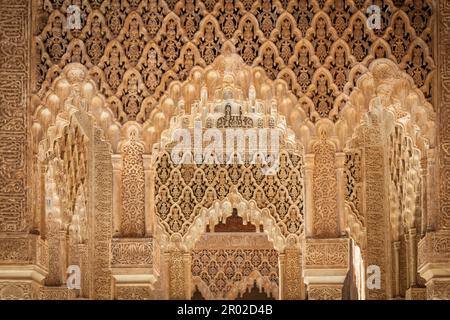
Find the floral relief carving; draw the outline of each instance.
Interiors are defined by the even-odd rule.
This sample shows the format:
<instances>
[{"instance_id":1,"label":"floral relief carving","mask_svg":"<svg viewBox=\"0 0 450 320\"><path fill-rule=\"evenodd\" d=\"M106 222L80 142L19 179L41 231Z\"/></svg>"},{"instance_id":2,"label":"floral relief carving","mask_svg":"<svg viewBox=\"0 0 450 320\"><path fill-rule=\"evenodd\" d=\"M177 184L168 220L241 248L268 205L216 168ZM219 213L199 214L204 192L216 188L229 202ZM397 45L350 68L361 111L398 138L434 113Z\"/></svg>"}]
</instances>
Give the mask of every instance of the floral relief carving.
<instances>
[{"instance_id":1,"label":"floral relief carving","mask_svg":"<svg viewBox=\"0 0 450 320\"><path fill-rule=\"evenodd\" d=\"M306 241L304 255L305 266L307 266L310 268L319 267L331 267L338 268L336 267L348 268L349 258L349 243L346 239L342 241L315 240Z\"/></svg>"},{"instance_id":2,"label":"floral relief carving","mask_svg":"<svg viewBox=\"0 0 450 320\"><path fill-rule=\"evenodd\" d=\"M321 140L314 146L315 164L313 179L314 216L313 220L314 236L321 238L330 238L337 237L339 232L338 227L338 219L336 210L337 206L337 201L336 197L337 185L335 167L335 146L329 141L325 140Z\"/></svg>"},{"instance_id":3,"label":"floral relief carving","mask_svg":"<svg viewBox=\"0 0 450 320\"><path fill-rule=\"evenodd\" d=\"M308 300L341 300L342 298L342 286L340 285L313 285L315 286L310 286L308 289Z\"/></svg>"},{"instance_id":4,"label":"floral relief carving","mask_svg":"<svg viewBox=\"0 0 450 320\"><path fill-rule=\"evenodd\" d=\"M141 241L130 239L113 239L111 246L111 255L112 253L111 263L113 267L130 266L152 266L153 262L153 244L152 240L147 240Z\"/></svg>"},{"instance_id":5,"label":"floral relief carving","mask_svg":"<svg viewBox=\"0 0 450 320\"><path fill-rule=\"evenodd\" d=\"M125 143L122 149L123 158L122 183L122 198L121 235L125 237L140 237L144 235L145 229L144 213L145 199L144 186L145 188L143 158L144 147L140 143L136 141L136 131L131 132L130 140Z\"/></svg>"}]
</instances>

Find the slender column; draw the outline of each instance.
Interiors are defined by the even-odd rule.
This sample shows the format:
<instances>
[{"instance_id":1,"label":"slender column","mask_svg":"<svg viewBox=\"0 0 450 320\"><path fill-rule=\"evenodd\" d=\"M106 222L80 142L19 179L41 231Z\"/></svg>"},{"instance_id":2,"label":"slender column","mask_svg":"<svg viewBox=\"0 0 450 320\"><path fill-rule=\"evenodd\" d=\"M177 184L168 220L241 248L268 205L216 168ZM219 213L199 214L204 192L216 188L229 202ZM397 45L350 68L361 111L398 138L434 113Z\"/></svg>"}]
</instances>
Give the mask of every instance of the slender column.
<instances>
[{"instance_id":1,"label":"slender column","mask_svg":"<svg viewBox=\"0 0 450 320\"><path fill-rule=\"evenodd\" d=\"M394 242L393 243L393 248L394 274L394 298L398 297L400 294L400 277L399 279L400 271L400 251L401 243L400 241L396 241Z\"/></svg>"},{"instance_id":2,"label":"slender column","mask_svg":"<svg viewBox=\"0 0 450 320\"><path fill-rule=\"evenodd\" d=\"M413 228L409 230L409 243L410 269L409 267L410 273L410 286L412 287L416 285L417 275L417 258L416 260L417 252L417 233L415 228Z\"/></svg>"},{"instance_id":3,"label":"slender column","mask_svg":"<svg viewBox=\"0 0 450 320\"><path fill-rule=\"evenodd\" d=\"M426 182L427 202L427 210L426 231L435 231L437 222L436 221L437 210L436 205L436 201L432 201L437 198L434 192L432 191L436 190L436 171L435 150L433 149L428 150L427 165L427 172L428 174Z\"/></svg>"},{"instance_id":4,"label":"slender column","mask_svg":"<svg viewBox=\"0 0 450 320\"><path fill-rule=\"evenodd\" d=\"M121 155L117 154L112 154L113 178L113 236L120 236L120 225L122 202L122 159Z\"/></svg>"},{"instance_id":5,"label":"slender column","mask_svg":"<svg viewBox=\"0 0 450 320\"><path fill-rule=\"evenodd\" d=\"M184 281L185 299L191 299L191 295L192 290L191 286L192 282L191 279L192 274L191 269L192 257L190 253L183 253L184 276Z\"/></svg>"},{"instance_id":6,"label":"slender column","mask_svg":"<svg viewBox=\"0 0 450 320\"><path fill-rule=\"evenodd\" d=\"M154 203L154 187L153 170L151 164L151 155L144 154L143 157L143 161L145 177L145 236L149 236L153 235L154 215L153 209Z\"/></svg>"},{"instance_id":7,"label":"slender column","mask_svg":"<svg viewBox=\"0 0 450 320\"><path fill-rule=\"evenodd\" d=\"M336 153L336 159L335 157L336 166L337 188L337 207L339 223L339 229L341 235L345 235L345 208L344 210L345 198L344 190L345 184L345 178L344 169L346 156L345 153L338 152L340 153Z\"/></svg>"},{"instance_id":8,"label":"slender column","mask_svg":"<svg viewBox=\"0 0 450 320\"><path fill-rule=\"evenodd\" d=\"M305 232L307 238L313 237L313 217L314 213L313 198L313 182L314 160L314 154L309 154L305 156L304 174L305 176L305 224L306 228Z\"/></svg>"},{"instance_id":9,"label":"slender column","mask_svg":"<svg viewBox=\"0 0 450 320\"><path fill-rule=\"evenodd\" d=\"M428 180L427 175L428 175L427 160L428 159L424 158L420 161L420 169L421 183L420 187L421 197L421 202L420 206L421 210L421 214L420 235L423 236L425 235L427 227L427 199L427 184Z\"/></svg>"},{"instance_id":10,"label":"slender column","mask_svg":"<svg viewBox=\"0 0 450 320\"><path fill-rule=\"evenodd\" d=\"M284 253L280 253L279 256L278 260L279 262L279 291L280 295L279 299L281 300L285 300L285 275L286 272L285 267L285 262L286 258Z\"/></svg>"},{"instance_id":11,"label":"slender column","mask_svg":"<svg viewBox=\"0 0 450 320\"><path fill-rule=\"evenodd\" d=\"M283 269L280 268L280 275L283 274L283 283L280 283L283 299L290 300L304 300L304 282L302 276L302 260L300 248L292 247L294 248L287 248L283 257Z\"/></svg>"},{"instance_id":12,"label":"slender column","mask_svg":"<svg viewBox=\"0 0 450 320\"><path fill-rule=\"evenodd\" d=\"M68 257L68 241L67 234L66 230L60 230L59 232L60 246L59 253L60 259L59 257L60 263L60 271L61 283L66 284L67 277L66 272Z\"/></svg>"},{"instance_id":13,"label":"slender column","mask_svg":"<svg viewBox=\"0 0 450 320\"><path fill-rule=\"evenodd\" d=\"M88 298L89 296L89 280L88 274L89 270L88 269L89 263L88 250L88 246L85 244L78 244L79 258L79 263L81 275L81 286L80 297L84 298Z\"/></svg>"},{"instance_id":14,"label":"slender column","mask_svg":"<svg viewBox=\"0 0 450 320\"><path fill-rule=\"evenodd\" d=\"M407 290L410 286L411 280L411 270L410 272L411 267L410 248L409 234L405 234L404 236L405 242L405 246L406 270L406 288Z\"/></svg>"},{"instance_id":15,"label":"slender column","mask_svg":"<svg viewBox=\"0 0 450 320\"><path fill-rule=\"evenodd\" d=\"M191 295L190 288L190 255L186 253L181 252L178 248L169 253L169 264L168 268L169 274L168 284L169 290L169 299L174 300L183 300L190 299Z\"/></svg>"},{"instance_id":16,"label":"slender column","mask_svg":"<svg viewBox=\"0 0 450 320\"><path fill-rule=\"evenodd\" d=\"M41 236L44 240L46 237L47 230L46 225L46 207L45 200L46 196L45 187L45 177L47 170L47 165L41 162L39 166L39 178L40 182L39 187L39 210L40 216L39 218L40 228L39 228Z\"/></svg>"}]
</instances>

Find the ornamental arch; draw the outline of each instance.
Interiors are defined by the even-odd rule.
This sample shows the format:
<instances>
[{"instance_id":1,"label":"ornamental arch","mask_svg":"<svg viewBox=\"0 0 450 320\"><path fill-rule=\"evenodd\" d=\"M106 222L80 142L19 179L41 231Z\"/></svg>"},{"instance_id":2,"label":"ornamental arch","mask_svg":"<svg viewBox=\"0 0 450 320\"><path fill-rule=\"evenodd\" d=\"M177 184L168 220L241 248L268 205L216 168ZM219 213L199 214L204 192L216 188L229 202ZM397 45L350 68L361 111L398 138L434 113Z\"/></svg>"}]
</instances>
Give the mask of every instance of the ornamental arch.
<instances>
[{"instance_id":1,"label":"ornamental arch","mask_svg":"<svg viewBox=\"0 0 450 320\"><path fill-rule=\"evenodd\" d=\"M330 295L344 296L344 280L350 276L360 283L364 281L364 272L354 272L370 264L382 265L382 288L376 294L361 288L352 297L388 297L404 295L409 287L424 284L417 270L417 233L426 229L424 207L427 196L423 178L424 154L432 153L434 142L433 112L422 95L396 65L386 60L377 60L369 68L370 72L362 76L336 122L326 119L312 122L282 81L273 84L263 71L246 67L238 56L231 51L204 70L194 68L190 77L183 83L173 82L166 96L152 112L159 113L159 124L130 122L122 126L113 118L106 101L90 81L85 67L78 64L68 65L64 74L56 80L44 103L37 108L34 135L47 138L39 143L37 167L45 168L42 161L51 157L41 181L44 199L35 223L48 251L49 264L45 290L51 291L64 283L64 261L84 263L86 270L109 260L111 267L103 282L114 281L115 287L106 297L119 298L130 288L142 288L143 297L189 298L195 290L213 299L210 288L187 269L196 252L195 244L219 223L225 223L235 208L239 217L264 232L277 253L277 281L271 282L257 270L241 279L223 297L237 297L253 281L274 298L312 299ZM205 128L221 126L239 127L245 118L256 127L278 128L282 134L279 172L274 176L258 173L263 163L215 165L196 164L174 165L170 152L174 146L173 131L182 128L193 131L194 121L200 121ZM92 131L98 131L98 142L104 144L102 160L112 164L100 170L110 178L111 188L100 191L96 187L97 167L88 167L88 160L95 156L98 147L92 144ZM87 246L87 234L109 242L111 251L102 251L99 261L92 263L86 256L90 250L98 250L97 239ZM92 191L104 193L107 223L95 224L98 205L93 199ZM382 212L369 210L381 199L388 204ZM96 283L88 277L82 284L95 292ZM225 118L228 105L234 113L235 125ZM303 119L293 131L288 119ZM388 81L399 88L394 94L384 84ZM128 279L136 272L135 277L147 280L137 284ZM383 176L389 181L389 194L384 192ZM360 261L350 261L353 252L360 252ZM323 276L324 268L332 270L334 276ZM82 288L80 295L91 296L92 292ZM67 242L66 259L60 252ZM279 110L279 105L286 107L286 117ZM66 187L61 177L71 176ZM384 249L375 245L384 239ZM50 110L56 110L59 114L53 117ZM195 83L209 84L199 88ZM280 92L287 92L288 101ZM323 278L331 282L324 285ZM379 159L378 164L368 163ZM280 278L284 286L279 288Z\"/></svg>"},{"instance_id":2,"label":"ornamental arch","mask_svg":"<svg viewBox=\"0 0 450 320\"><path fill-rule=\"evenodd\" d=\"M8 298L23 291L24 298L158 299L158 298L237 298L253 290L277 299L417 299L447 296L445 185L440 182L447 148L445 133L445 108L438 109L444 84L435 80L445 50L436 48L436 22L447 8L427 1L376 1L382 7L382 29L368 29L365 13L368 1L82 1L81 31L65 29L68 6L80 1L34 1L31 45L23 45L35 54L24 76L31 79L21 93L31 93L29 117L22 121L30 132L26 161L29 174L20 182L6 167L4 194L14 195L0 214L0 264L12 268L33 265L33 277L17 273L21 281L0 280L0 298ZM277 127L283 134L281 156L286 156L286 171L259 181L249 164L217 166L208 182L207 168L204 165L170 166L164 173L159 166L164 155L168 155L174 129L191 129L199 118L205 126L222 128L227 121L223 101L232 101L231 115L241 122L247 116L256 127ZM211 252L202 239L226 236L214 231L229 228L228 219L239 219L238 229L256 228L245 236L260 240L258 250L274 250L278 265L266 273L254 266L254 271L227 282L228 290L216 289L220 279L209 274L201 278L204 266L195 264L198 251ZM81 288L75 291L66 288L66 267L75 264L81 268ZM371 290L364 285L369 264L381 267L381 289ZM17 214L24 207L13 198L23 191L31 204L28 212ZM8 122L3 130L19 130L21 121ZM20 148L10 140L14 150L6 149L11 160ZM246 232L229 235L230 251L235 250L232 239ZM270 265L273 256L261 258ZM225 258L211 255L210 262ZM15 118L15 112L5 112L5 116ZM208 275L215 287L204 282ZM8 252L24 252L23 257Z\"/></svg>"}]
</instances>

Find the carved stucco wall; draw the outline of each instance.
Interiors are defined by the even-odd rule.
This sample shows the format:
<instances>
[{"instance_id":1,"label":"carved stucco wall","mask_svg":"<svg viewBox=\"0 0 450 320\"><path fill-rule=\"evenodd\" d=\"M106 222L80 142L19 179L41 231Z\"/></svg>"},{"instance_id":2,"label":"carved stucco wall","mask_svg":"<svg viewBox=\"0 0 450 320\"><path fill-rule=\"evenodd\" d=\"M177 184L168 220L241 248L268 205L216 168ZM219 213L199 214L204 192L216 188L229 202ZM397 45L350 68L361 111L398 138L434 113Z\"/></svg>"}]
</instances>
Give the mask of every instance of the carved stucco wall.
<instances>
[{"instance_id":1,"label":"carved stucco wall","mask_svg":"<svg viewBox=\"0 0 450 320\"><path fill-rule=\"evenodd\" d=\"M151 110L173 80L185 80L193 66L209 66L221 52L223 43L230 40L247 65L261 66L273 80L277 78L287 80L290 88L308 107L309 117L316 119L322 117L334 119L354 86L359 75L365 72L370 62L378 58L387 58L399 64L412 78L428 99L432 96L432 75L434 68L432 34L435 8L427 1L420 0L398 1L362 1L358 0L320 1L252 1L244 0L200 1L196 0L174 1L148 0L144 1L122 0L86 1L36 0L34 38L36 69L34 75L33 91L42 93L65 65L72 62L82 63L88 67L102 92L111 102L111 109L119 121L136 120L143 122L150 116ZM372 30L366 26L366 8L372 4L378 5L382 11L381 28ZM81 10L81 30L66 30L67 9L70 4L78 5Z\"/></svg>"},{"instance_id":2,"label":"carved stucco wall","mask_svg":"<svg viewBox=\"0 0 450 320\"><path fill-rule=\"evenodd\" d=\"M163 5L160 31L155 34L155 44L145 39L147 48L142 47L142 41L134 39L133 27L139 19L132 11L137 8L140 16L152 7L133 6L133 1L121 1L117 7L107 1L102 5L96 1L80 1L79 5L87 11L82 21L103 21L104 36L100 37L100 51L106 59L99 55L95 64L96 49L83 51L83 46L88 47L88 37L94 49L99 42L98 31L90 26L78 34L65 33L53 24L59 14L62 20L69 1L45 1L33 27L39 63L29 64L30 52L29 46L31 3L27 1L6 2L1 1L3 42L1 59L2 85L1 133L2 137L1 159L2 180L8 182L2 186L1 222L8 231L25 231L32 228L32 210L27 210L27 161L32 159L25 144L28 125L27 103L30 78L35 92L39 90L41 99L53 81L67 63L79 61L88 66L101 90L109 100L114 118L123 123L135 114L137 120L155 122L162 114L150 111L176 75L184 80L190 68L189 61L193 57L193 65L203 66L212 62L208 52L220 52L219 48L200 52L200 42L206 42L212 25L219 40L230 38L246 63L262 66L270 77L285 79L299 100L308 106L303 108L308 118L315 122L319 115L336 120L331 104L338 106L339 99L350 92L356 78L374 57L386 57L395 61L410 75L429 101L434 102L439 128L437 161L440 180L439 204L428 215L438 222L427 227L432 231L435 227L446 230L450 199L446 177L450 171L448 145L448 88L449 15L450 9L447 2L440 1L438 21L439 25L437 41L433 42L432 26L434 17L427 1L386 1L382 6L390 8L382 21L393 28L383 28L383 41L363 25L362 38L352 39L361 35L358 25L358 14L355 9L364 7L361 1L345 3L351 7L337 15L332 1L314 3L311 10L299 10L283 3L273 3L280 13L266 15L263 4L248 5L238 2L233 6L220 3L208 11L208 4L193 4L203 10L203 19L195 23L203 33L196 34L189 30L192 20L187 17L190 6ZM2 243L12 243L2 250L2 262L17 260L9 252L22 248L27 261L33 261L34 246L20 245L19 237ZM6 291L16 293L1 295L9 298L24 292L23 297L37 296L36 287L25 281L15 283L17 289L1 282ZM270 25L281 26L290 13L281 14L285 8L299 14L293 18L298 27L290 27L289 41L276 29L269 35ZM153 53L146 56L154 46L158 68L164 70L168 76L155 81L150 75L157 74L143 62L148 58L154 59ZM430 52L434 52L439 69L437 86L431 87L433 65ZM116 61L105 53L118 52L118 66L109 69L114 71L108 75L106 69L107 61ZM295 66L291 61L301 65L300 52L309 52L309 66ZM327 40L341 37L345 42L330 43L323 38L323 20L328 28ZM445 288L442 281L432 280L428 297L433 297L434 288ZM422 260L433 259L432 255L442 252L442 245L435 250L422 254ZM315 110L308 98L318 106L328 105L329 110ZM175 34L174 40L168 48L160 45ZM302 30L303 21L314 20L311 27ZM39 66L40 71L31 75L29 69L31 65ZM345 88L340 81L344 75L351 85ZM363 61L350 69L347 61ZM439 289L439 297L448 297L448 291ZM312 83L302 87L302 78ZM124 72L134 65L138 71ZM33 114L39 101L29 108ZM175 33L171 28L170 20L175 21ZM142 96L149 97L147 102L138 100ZM295 51L295 59L285 58ZM304 44L309 50L296 50ZM327 73L320 65L335 71ZM231 9L231 15L219 14ZM57 41L60 31L65 37ZM151 26L145 35L151 37ZM194 47L185 39L193 39ZM115 44L107 46L104 39ZM141 56L143 64L137 68ZM155 93L151 88L157 82ZM408 40L405 49L403 38ZM438 233L444 240L447 235ZM360 51L368 53L360 57ZM176 14L169 13L171 7ZM319 13L312 19L311 14ZM220 21L223 16L230 18ZM420 17L427 21L424 25ZM345 31L346 21L349 27Z\"/></svg>"}]
</instances>

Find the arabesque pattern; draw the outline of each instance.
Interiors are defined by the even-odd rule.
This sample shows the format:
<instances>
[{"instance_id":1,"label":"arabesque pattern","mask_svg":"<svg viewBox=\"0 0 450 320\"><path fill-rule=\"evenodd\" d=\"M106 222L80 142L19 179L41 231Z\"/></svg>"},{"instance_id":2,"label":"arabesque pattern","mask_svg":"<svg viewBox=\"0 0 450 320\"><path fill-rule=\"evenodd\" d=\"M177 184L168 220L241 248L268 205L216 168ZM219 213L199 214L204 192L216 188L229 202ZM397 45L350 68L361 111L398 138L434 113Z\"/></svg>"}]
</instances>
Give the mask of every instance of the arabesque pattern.
<instances>
[{"instance_id":1,"label":"arabesque pattern","mask_svg":"<svg viewBox=\"0 0 450 320\"><path fill-rule=\"evenodd\" d=\"M78 62L87 66L102 92L106 96L116 119L122 123L131 120L146 121L138 115L146 107L155 105L173 80L185 80L193 66L209 66L221 52L223 43L230 41L247 65L262 67L271 79L284 79L302 103L312 121L322 118L329 118L335 121L360 76L374 59L383 58L391 59L413 78L415 83L430 101L432 93L432 75L435 68L432 55L432 5L425 0L392 1L388 0L365 1L361 0L296 1L242 0L201 1L193 0L174 1L152 0L139 1L133 0L47 0L37 6L37 21L35 29L36 77L34 91L43 95L52 81L68 63ZM81 10L81 30L68 30L66 26L68 5L78 5ZM380 7L382 16L380 29L370 29L367 25L367 7L373 4Z\"/></svg>"}]
</instances>

